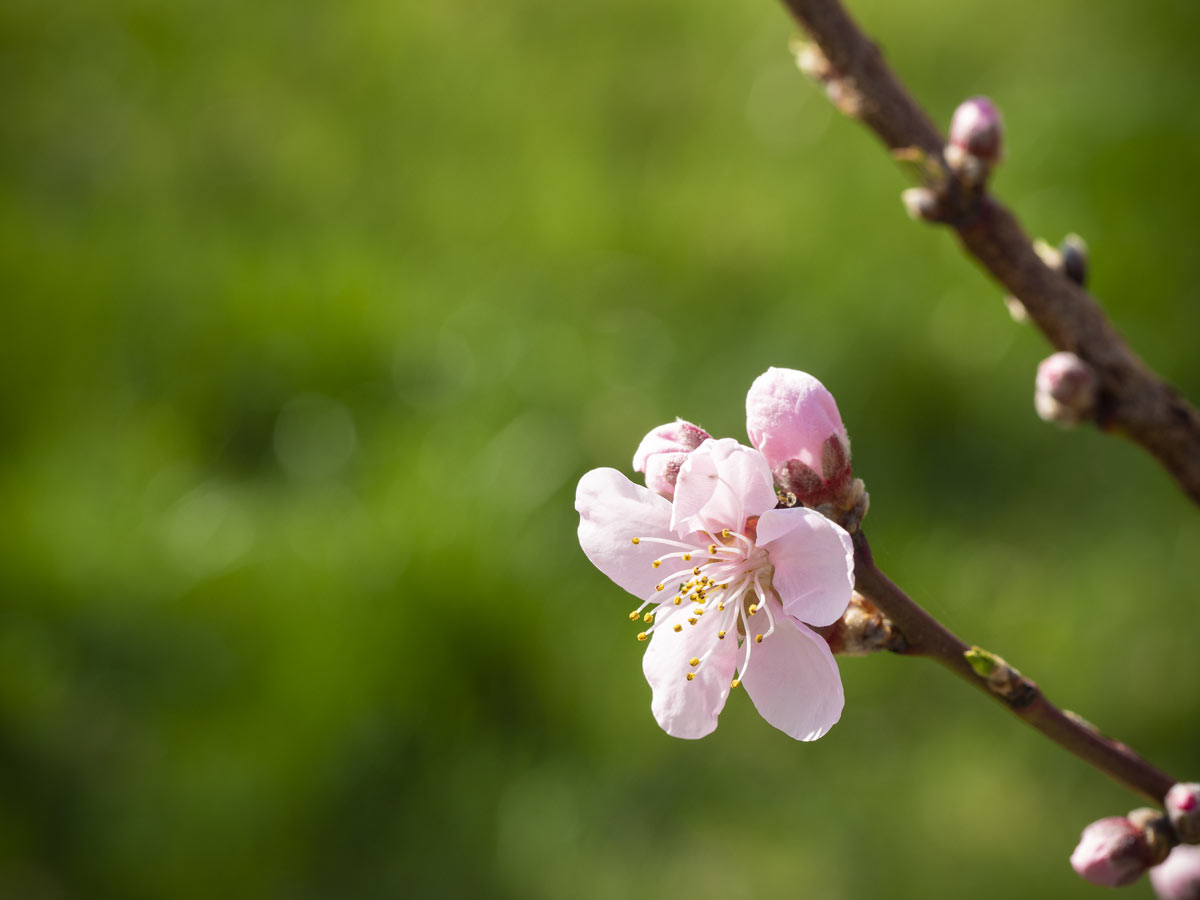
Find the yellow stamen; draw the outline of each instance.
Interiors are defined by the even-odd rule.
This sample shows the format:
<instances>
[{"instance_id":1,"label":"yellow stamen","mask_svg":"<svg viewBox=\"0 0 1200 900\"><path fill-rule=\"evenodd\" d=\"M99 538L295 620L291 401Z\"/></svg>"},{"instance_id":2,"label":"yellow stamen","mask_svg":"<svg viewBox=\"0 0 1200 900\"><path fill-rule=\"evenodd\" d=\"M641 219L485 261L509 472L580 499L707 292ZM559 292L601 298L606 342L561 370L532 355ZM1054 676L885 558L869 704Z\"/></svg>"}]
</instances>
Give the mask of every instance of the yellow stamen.
<instances>
[{"instance_id":1,"label":"yellow stamen","mask_svg":"<svg viewBox=\"0 0 1200 900\"><path fill-rule=\"evenodd\" d=\"M734 679L731 684L732 689L733 688L737 688L740 684L740 680L738 679Z\"/></svg>"},{"instance_id":2,"label":"yellow stamen","mask_svg":"<svg viewBox=\"0 0 1200 900\"><path fill-rule=\"evenodd\" d=\"M693 568L692 573L694 575L700 575L700 566L699 568L698 566Z\"/></svg>"},{"instance_id":3,"label":"yellow stamen","mask_svg":"<svg viewBox=\"0 0 1200 900\"><path fill-rule=\"evenodd\" d=\"M680 624L675 624L673 627L673 631L678 632L682 631L682 625Z\"/></svg>"},{"instance_id":4,"label":"yellow stamen","mask_svg":"<svg viewBox=\"0 0 1200 900\"><path fill-rule=\"evenodd\" d=\"M760 634L755 637L755 642L758 643L762 643L764 635Z\"/></svg>"},{"instance_id":5,"label":"yellow stamen","mask_svg":"<svg viewBox=\"0 0 1200 900\"><path fill-rule=\"evenodd\" d=\"M640 543L640 538L636 537L632 537L631 542L635 545L636 545Z\"/></svg>"},{"instance_id":6,"label":"yellow stamen","mask_svg":"<svg viewBox=\"0 0 1200 900\"><path fill-rule=\"evenodd\" d=\"M684 561L690 561L691 559L691 554L689 553L684 553L682 557L683 562Z\"/></svg>"},{"instance_id":7,"label":"yellow stamen","mask_svg":"<svg viewBox=\"0 0 1200 900\"><path fill-rule=\"evenodd\" d=\"M631 621L637 621L640 617L640 613L637 609L628 614Z\"/></svg>"},{"instance_id":8,"label":"yellow stamen","mask_svg":"<svg viewBox=\"0 0 1200 900\"><path fill-rule=\"evenodd\" d=\"M693 657L689 662L690 665L694 667L698 665L700 661L699 658Z\"/></svg>"},{"instance_id":9,"label":"yellow stamen","mask_svg":"<svg viewBox=\"0 0 1200 900\"><path fill-rule=\"evenodd\" d=\"M697 619L693 617L689 617L688 621L690 625L694 625L697 623Z\"/></svg>"},{"instance_id":10,"label":"yellow stamen","mask_svg":"<svg viewBox=\"0 0 1200 900\"><path fill-rule=\"evenodd\" d=\"M726 539L730 538L731 534L730 530L726 528L722 530L722 537ZM636 544L637 540L638 539L634 539Z\"/></svg>"},{"instance_id":11,"label":"yellow stamen","mask_svg":"<svg viewBox=\"0 0 1200 900\"><path fill-rule=\"evenodd\" d=\"M637 641L641 642L646 640L648 636L646 632L640 632L637 636Z\"/></svg>"},{"instance_id":12,"label":"yellow stamen","mask_svg":"<svg viewBox=\"0 0 1200 900\"><path fill-rule=\"evenodd\" d=\"M653 622L654 618L654 613L646 613L643 618L643 621L648 624Z\"/></svg>"},{"instance_id":13,"label":"yellow stamen","mask_svg":"<svg viewBox=\"0 0 1200 900\"><path fill-rule=\"evenodd\" d=\"M749 615L753 616L756 612L758 608L756 604L751 604L748 609Z\"/></svg>"},{"instance_id":14,"label":"yellow stamen","mask_svg":"<svg viewBox=\"0 0 1200 900\"><path fill-rule=\"evenodd\" d=\"M722 639L723 640L726 634L726 631L722 630L718 632L718 639Z\"/></svg>"},{"instance_id":15,"label":"yellow stamen","mask_svg":"<svg viewBox=\"0 0 1200 900\"><path fill-rule=\"evenodd\" d=\"M673 601L674 605L678 606L681 605L682 601L683 598L679 596L676 596Z\"/></svg>"},{"instance_id":16,"label":"yellow stamen","mask_svg":"<svg viewBox=\"0 0 1200 900\"><path fill-rule=\"evenodd\" d=\"M695 673L691 672L688 672L686 676L687 681L692 681L695 677Z\"/></svg>"},{"instance_id":17,"label":"yellow stamen","mask_svg":"<svg viewBox=\"0 0 1200 900\"><path fill-rule=\"evenodd\" d=\"M659 592L663 591L665 587L664 584L658 584L656 587L656 591L660 591Z\"/></svg>"},{"instance_id":18,"label":"yellow stamen","mask_svg":"<svg viewBox=\"0 0 1200 900\"><path fill-rule=\"evenodd\" d=\"M657 568L661 567L661 560L654 560L652 563L652 567Z\"/></svg>"},{"instance_id":19,"label":"yellow stamen","mask_svg":"<svg viewBox=\"0 0 1200 900\"><path fill-rule=\"evenodd\" d=\"M708 548L708 552L711 556L716 553L716 544L710 544Z\"/></svg>"}]
</instances>

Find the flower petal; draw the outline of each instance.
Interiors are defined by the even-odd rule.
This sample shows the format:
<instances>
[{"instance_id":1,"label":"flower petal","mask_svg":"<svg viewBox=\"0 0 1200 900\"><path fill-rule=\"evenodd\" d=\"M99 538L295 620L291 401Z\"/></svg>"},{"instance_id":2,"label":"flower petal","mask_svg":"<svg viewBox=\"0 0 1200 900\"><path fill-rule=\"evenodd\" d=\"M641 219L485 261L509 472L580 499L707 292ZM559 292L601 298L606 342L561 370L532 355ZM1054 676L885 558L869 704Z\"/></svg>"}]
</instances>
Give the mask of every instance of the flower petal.
<instances>
[{"instance_id":1,"label":"flower petal","mask_svg":"<svg viewBox=\"0 0 1200 900\"><path fill-rule=\"evenodd\" d=\"M728 438L707 440L687 457L679 471L672 511L671 528L681 535L707 529L715 532L726 527L741 531L747 518L758 515L776 506L777 502L772 475L765 459L756 451Z\"/></svg>"},{"instance_id":2,"label":"flower petal","mask_svg":"<svg viewBox=\"0 0 1200 900\"><path fill-rule=\"evenodd\" d=\"M774 570L772 583L780 598L785 612L800 621L819 626L831 624L843 615L849 603L854 583L854 557L851 537L844 529L814 510L800 507L769 510L761 516L757 526L757 545L766 549Z\"/></svg>"},{"instance_id":3,"label":"flower petal","mask_svg":"<svg viewBox=\"0 0 1200 900\"><path fill-rule=\"evenodd\" d=\"M582 549L592 563L619 586L642 599L654 593L660 574L652 565L653 561L670 549L656 543L644 541L635 546L630 539L652 537L675 538L668 528L671 508L669 502L646 488L636 485L615 469L603 468L588 471L578 484L575 506L581 517L578 534Z\"/></svg>"},{"instance_id":4,"label":"flower petal","mask_svg":"<svg viewBox=\"0 0 1200 900\"><path fill-rule=\"evenodd\" d=\"M695 625L689 625L686 605L666 618L667 608L662 609L663 615L643 659L643 671L653 691L651 710L658 724L671 736L690 739L700 738L712 732L730 691L736 656L736 633L729 634L723 641L716 638L721 622L715 611L698 619ZM716 648L701 668L692 667L689 660L702 657L715 644ZM677 623L682 625L681 632L675 632L672 626ZM686 680L688 672L696 672L694 680Z\"/></svg>"},{"instance_id":5,"label":"flower petal","mask_svg":"<svg viewBox=\"0 0 1200 900\"><path fill-rule=\"evenodd\" d=\"M821 737L839 720L844 704L844 696L838 667L824 639L808 628L783 614L777 600L769 597L768 602L775 621L774 632L761 643L753 645L751 660L742 681L757 709L766 721L797 740L810 741ZM769 623L761 612L750 619L752 636L766 631Z\"/></svg>"}]
</instances>

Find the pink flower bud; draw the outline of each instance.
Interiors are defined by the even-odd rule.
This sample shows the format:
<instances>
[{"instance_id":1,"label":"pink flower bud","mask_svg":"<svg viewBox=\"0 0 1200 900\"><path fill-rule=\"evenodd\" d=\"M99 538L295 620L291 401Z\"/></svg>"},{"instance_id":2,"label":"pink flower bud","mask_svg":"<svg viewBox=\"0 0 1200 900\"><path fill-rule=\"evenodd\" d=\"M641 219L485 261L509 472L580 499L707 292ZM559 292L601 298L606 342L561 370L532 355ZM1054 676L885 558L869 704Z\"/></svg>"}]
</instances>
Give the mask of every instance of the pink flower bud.
<instances>
[{"instance_id":1,"label":"pink flower bud","mask_svg":"<svg viewBox=\"0 0 1200 900\"><path fill-rule=\"evenodd\" d=\"M825 445L832 436L841 449L842 465L849 470L849 441L833 396L817 379L805 372L773 367L754 381L747 395L747 432L753 445L763 454L772 470L777 470L796 459L828 480L842 473L825 473L823 463L827 453Z\"/></svg>"},{"instance_id":2,"label":"pink flower bud","mask_svg":"<svg viewBox=\"0 0 1200 900\"><path fill-rule=\"evenodd\" d=\"M1200 900L1200 846L1192 845L1179 845L1172 850L1164 863L1151 869L1149 877L1155 893L1160 900Z\"/></svg>"},{"instance_id":3,"label":"pink flower bud","mask_svg":"<svg viewBox=\"0 0 1200 900\"><path fill-rule=\"evenodd\" d=\"M1044 420L1066 426L1076 424L1089 416L1095 408L1098 392L1098 381L1092 368L1075 354L1068 352L1057 352L1040 363L1036 377L1034 404L1039 416Z\"/></svg>"},{"instance_id":4,"label":"pink flower bud","mask_svg":"<svg viewBox=\"0 0 1200 900\"><path fill-rule=\"evenodd\" d=\"M949 144L968 154L992 163L998 162L1002 154L1002 121L999 111L988 97L978 96L969 99L960 104L953 115L949 133Z\"/></svg>"},{"instance_id":5,"label":"pink flower bud","mask_svg":"<svg viewBox=\"0 0 1200 900\"><path fill-rule=\"evenodd\" d=\"M1148 867L1150 854L1141 830L1124 817L1109 817L1090 824L1082 832L1080 843L1070 857L1070 863L1077 873L1085 879L1098 885L1114 887L1126 885L1136 881Z\"/></svg>"},{"instance_id":6,"label":"pink flower bud","mask_svg":"<svg viewBox=\"0 0 1200 900\"><path fill-rule=\"evenodd\" d=\"M1187 844L1200 844L1200 783L1177 783L1167 792L1164 803L1165 810L1180 840Z\"/></svg>"},{"instance_id":7,"label":"pink flower bud","mask_svg":"<svg viewBox=\"0 0 1200 900\"><path fill-rule=\"evenodd\" d=\"M680 419L655 428L643 438L633 457L633 467L635 471L644 473L647 487L668 499L673 499L675 486L680 468L688 454L700 446L710 435L698 426Z\"/></svg>"}]
</instances>

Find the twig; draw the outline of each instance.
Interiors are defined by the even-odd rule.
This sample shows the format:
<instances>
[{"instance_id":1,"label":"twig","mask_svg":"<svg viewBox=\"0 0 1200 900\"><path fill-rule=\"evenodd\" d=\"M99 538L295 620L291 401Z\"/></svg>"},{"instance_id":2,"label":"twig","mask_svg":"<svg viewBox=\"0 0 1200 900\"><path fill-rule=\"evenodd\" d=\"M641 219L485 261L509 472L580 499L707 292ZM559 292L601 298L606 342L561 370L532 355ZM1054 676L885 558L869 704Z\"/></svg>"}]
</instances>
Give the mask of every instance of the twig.
<instances>
[{"instance_id":1,"label":"twig","mask_svg":"<svg viewBox=\"0 0 1200 900\"><path fill-rule=\"evenodd\" d=\"M1053 347L1075 353L1092 366L1100 379L1101 393L1096 422L1101 428L1125 434L1157 458L1194 502L1200 505L1200 414L1170 385L1164 382L1131 350L1110 323L1099 305L1085 290L1041 261L1013 214L983 189L966 194L964 207L946 223L954 228L965 250L1019 300ZM945 146L941 133L884 62L880 51L860 30L838 0L782 0L823 54L830 67L838 107L866 123L893 152L916 148L943 164Z\"/></svg>"},{"instance_id":2,"label":"twig","mask_svg":"<svg viewBox=\"0 0 1200 900\"><path fill-rule=\"evenodd\" d=\"M856 590L874 604L900 632L907 647L897 652L932 658L972 685L988 694L1041 733L1123 785L1159 804L1175 780L1149 763L1124 744L1105 737L1083 719L1059 708L1047 700L1035 684L994 654L967 645L919 606L877 568L865 536L860 531L854 535Z\"/></svg>"}]
</instances>

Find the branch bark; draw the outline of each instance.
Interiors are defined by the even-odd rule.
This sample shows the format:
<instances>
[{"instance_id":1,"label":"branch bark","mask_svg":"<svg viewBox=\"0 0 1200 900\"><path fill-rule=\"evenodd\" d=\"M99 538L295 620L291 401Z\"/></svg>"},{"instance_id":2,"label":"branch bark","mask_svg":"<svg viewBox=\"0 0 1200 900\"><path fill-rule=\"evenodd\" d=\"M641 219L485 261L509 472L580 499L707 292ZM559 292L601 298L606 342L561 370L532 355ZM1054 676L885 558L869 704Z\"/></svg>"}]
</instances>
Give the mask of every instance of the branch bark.
<instances>
[{"instance_id":1,"label":"branch bark","mask_svg":"<svg viewBox=\"0 0 1200 900\"><path fill-rule=\"evenodd\" d=\"M1159 378L1126 344L1089 293L1041 261L1014 215L983 189L964 195L969 205L948 221L964 249L1025 306L1031 318L1055 348L1075 353L1093 367L1102 383L1096 423L1102 429L1125 434L1159 460L1191 500L1200 505L1200 414L1176 389ZM917 148L944 164L944 140L939 130L887 66L878 48L858 27L838 0L781 0L829 62L837 89L837 106L862 121L893 151Z\"/></svg>"},{"instance_id":2,"label":"branch bark","mask_svg":"<svg viewBox=\"0 0 1200 900\"><path fill-rule=\"evenodd\" d=\"M1046 698L1035 684L995 655L970 647L924 610L877 568L865 535L860 531L854 534L856 590L874 604L901 633L905 648L897 652L931 658L1008 708L1012 713L1067 750L1123 785L1160 805L1175 780L1146 761L1126 745L1103 736L1081 718L1057 707Z\"/></svg>"}]
</instances>

